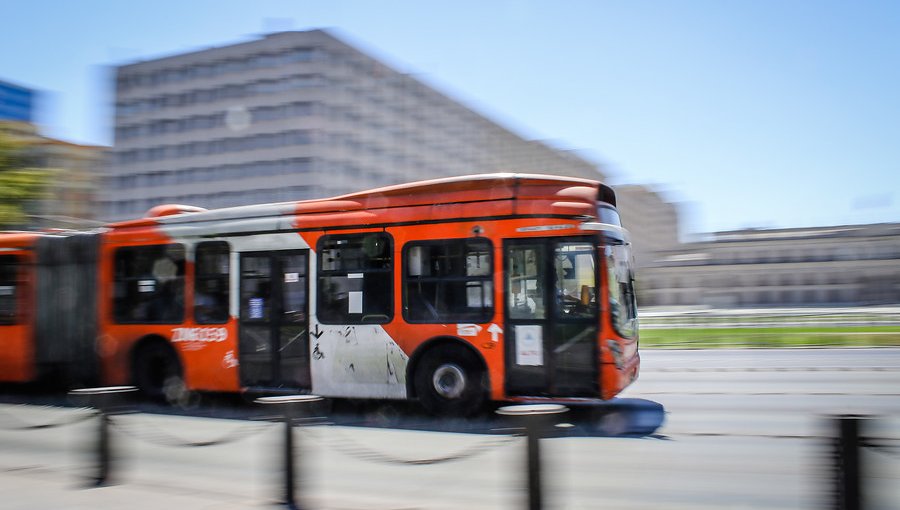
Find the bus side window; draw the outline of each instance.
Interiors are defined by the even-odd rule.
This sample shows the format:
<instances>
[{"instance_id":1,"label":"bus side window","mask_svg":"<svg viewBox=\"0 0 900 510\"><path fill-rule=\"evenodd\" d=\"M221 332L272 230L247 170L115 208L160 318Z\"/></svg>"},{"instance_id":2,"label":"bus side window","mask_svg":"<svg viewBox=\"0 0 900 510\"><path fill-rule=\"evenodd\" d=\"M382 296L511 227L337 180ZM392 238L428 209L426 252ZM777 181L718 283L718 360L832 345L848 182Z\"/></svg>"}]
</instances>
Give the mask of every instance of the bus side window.
<instances>
[{"instance_id":1,"label":"bus side window","mask_svg":"<svg viewBox=\"0 0 900 510\"><path fill-rule=\"evenodd\" d=\"M122 247L116 250L114 258L115 264L115 273L113 303L114 319L117 324L149 324L153 323L172 324L180 324L184 318L184 285L185 251L184 246L179 244Z\"/></svg>"},{"instance_id":2,"label":"bus side window","mask_svg":"<svg viewBox=\"0 0 900 510\"><path fill-rule=\"evenodd\" d=\"M220 241L198 243L195 256L194 307L194 318L197 324L223 324L227 322L229 317L230 275L230 252L228 243Z\"/></svg>"},{"instance_id":3,"label":"bus side window","mask_svg":"<svg viewBox=\"0 0 900 510\"><path fill-rule=\"evenodd\" d=\"M545 313L544 292L543 286L544 276L543 268L544 264L540 249L530 246L521 246L510 249L507 264L508 269L507 280L507 295L508 317L515 319L546 319Z\"/></svg>"},{"instance_id":4,"label":"bus side window","mask_svg":"<svg viewBox=\"0 0 900 510\"><path fill-rule=\"evenodd\" d=\"M317 311L318 320L327 324L381 324L389 322L393 316L393 249L390 235L383 232L346 235L331 235L322 237L317 245L318 261Z\"/></svg>"},{"instance_id":5,"label":"bus side window","mask_svg":"<svg viewBox=\"0 0 900 510\"><path fill-rule=\"evenodd\" d=\"M17 304L18 296L19 277L18 272L21 268L18 257L14 255L5 255L0 257L0 325L6 325L18 323L18 308Z\"/></svg>"},{"instance_id":6,"label":"bus side window","mask_svg":"<svg viewBox=\"0 0 900 510\"><path fill-rule=\"evenodd\" d=\"M404 316L407 321L423 323L486 322L493 316L492 249L489 239L458 239L435 241L412 242L407 244L404 251Z\"/></svg>"}]
</instances>

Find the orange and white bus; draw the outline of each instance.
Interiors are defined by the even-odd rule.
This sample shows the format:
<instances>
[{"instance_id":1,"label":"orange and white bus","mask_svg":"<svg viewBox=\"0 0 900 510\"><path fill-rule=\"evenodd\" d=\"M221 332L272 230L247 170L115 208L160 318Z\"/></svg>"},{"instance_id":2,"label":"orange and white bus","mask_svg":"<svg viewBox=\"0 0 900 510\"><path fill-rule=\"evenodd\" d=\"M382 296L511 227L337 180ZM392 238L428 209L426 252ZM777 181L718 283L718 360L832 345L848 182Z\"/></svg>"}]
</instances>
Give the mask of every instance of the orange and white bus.
<instances>
[{"instance_id":1,"label":"orange and white bus","mask_svg":"<svg viewBox=\"0 0 900 510\"><path fill-rule=\"evenodd\" d=\"M428 410L440 414L470 414L488 400L576 402L610 399L636 379L639 367L636 308L630 246L617 214L614 190L596 181L540 175L486 174L399 185L327 199L208 210L175 205L152 208L144 218L112 224L94 233L0 234L0 330L7 345L0 352L0 380L27 380L43 375L114 385L133 383L150 395L183 391L302 390L328 397L395 399L417 398Z\"/></svg>"}]
</instances>

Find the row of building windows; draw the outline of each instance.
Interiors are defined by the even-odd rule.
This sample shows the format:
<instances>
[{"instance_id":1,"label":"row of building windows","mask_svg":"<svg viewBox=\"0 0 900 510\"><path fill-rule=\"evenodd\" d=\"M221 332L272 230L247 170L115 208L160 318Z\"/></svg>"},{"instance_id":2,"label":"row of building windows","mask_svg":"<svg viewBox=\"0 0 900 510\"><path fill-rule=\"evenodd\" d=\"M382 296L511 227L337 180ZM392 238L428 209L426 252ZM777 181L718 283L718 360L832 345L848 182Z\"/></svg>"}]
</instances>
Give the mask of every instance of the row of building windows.
<instances>
[{"instance_id":1,"label":"row of building windows","mask_svg":"<svg viewBox=\"0 0 900 510\"><path fill-rule=\"evenodd\" d=\"M864 276L854 272L818 272L807 274L798 274L794 273L777 275L737 275L707 276L687 278L674 278L662 280L653 280L653 288L694 288L721 289L741 287L778 287L832 285L859 284L865 280Z\"/></svg>"},{"instance_id":2,"label":"row of building windows","mask_svg":"<svg viewBox=\"0 0 900 510\"><path fill-rule=\"evenodd\" d=\"M322 103L307 101L299 101L282 104L262 106L247 109L237 108L206 115L197 115L174 119L158 119L136 124L122 125L116 128L116 139L120 141L230 126L236 127L245 122L254 123L317 115L344 122L357 129L363 128L392 137L397 144L405 142L419 146L430 143L426 138L433 140L434 145L448 146L455 140L456 145L476 146L480 144L498 144L500 140L491 138L482 131L471 126L434 125L432 121L416 115L411 116L407 119L393 118L376 114L365 115L356 109L335 106L327 107Z\"/></svg>"},{"instance_id":3,"label":"row of building windows","mask_svg":"<svg viewBox=\"0 0 900 510\"><path fill-rule=\"evenodd\" d=\"M446 105L426 103L414 99L407 101L406 96L399 96L390 101L384 96L384 89L376 89L371 91L348 85L340 89L351 96L350 103L363 103L372 106L378 107L392 118L407 118L409 122L430 130L448 130L448 136L464 136L467 131L479 132L477 138L482 139L490 133L511 135L485 119L475 116L470 119L463 119L447 122L452 116L447 111ZM275 93L296 88L306 88L330 84L330 80L321 75L299 75L280 79L260 81L237 85L229 85L211 89L195 90L127 101L118 104L117 114L121 117L136 113L151 112L174 107L190 106L196 104L246 97L252 95ZM361 114L349 108L337 114L352 122L359 122L363 120Z\"/></svg>"},{"instance_id":4,"label":"row of building windows","mask_svg":"<svg viewBox=\"0 0 900 510\"><path fill-rule=\"evenodd\" d=\"M205 141L199 141L138 149L131 149L115 153L115 162L121 164L149 162L186 157L220 154L224 153L310 144L313 140L313 133L308 130L291 130L277 133L266 133L248 136L238 136Z\"/></svg>"},{"instance_id":5,"label":"row of building windows","mask_svg":"<svg viewBox=\"0 0 900 510\"><path fill-rule=\"evenodd\" d=\"M324 86L328 84L328 80L324 76L312 74L304 74L275 79L259 80L241 84L229 84L213 88L192 90L121 102L116 105L116 113L120 118L136 114L154 112L170 108L183 107L207 103L245 98L253 96L272 94L293 90Z\"/></svg>"},{"instance_id":6,"label":"row of building windows","mask_svg":"<svg viewBox=\"0 0 900 510\"><path fill-rule=\"evenodd\" d=\"M0 82L0 101L13 101L30 102L36 93L33 90L21 87L15 86Z\"/></svg>"},{"instance_id":7,"label":"row of building windows","mask_svg":"<svg viewBox=\"0 0 900 510\"><path fill-rule=\"evenodd\" d=\"M207 183L228 180L302 174L311 171L314 162L313 158L289 158L285 159L205 167L199 167L168 171L147 172L111 177L107 179L107 188L112 189L127 189L151 187L180 185L194 183Z\"/></svg>"},{"instance_id":8,"label":"row of building windows","mask_svg":"<svg viewBox=\"0 0 900 510\"><path fill-rule=\"evenodd\" d=\"M335 55L331 57L322 49L300 48L285 52L264 53L240 59L221 60L216 62L160 70L147 73L134 73L119 75L120 93L135 87L179 82L196 77L212 76L264 67L275 67L301 61L332 59L336 66L344 62L355 75L341 90L370 105L384 105L394 109L398 115L423 113L423 120L439 118L444 120L435 125L442 126L458 124L445 119L460 116L461 124L483 123L487 126L497 128L494 124L455 103L426 86L406 76L398 74L369 59L361 60L351 56ZM141 111L155 111L162 108L209 101L208 95L231 97L239 92L232 89L228 91L213 92L206 90L189 91L187 97L162 96L123 103L119 105L119 115L127 115Z\"/></svg>"},{"instance_id":9,"label":"row of building windows","mask_svg":"<svg viewBox=\"0 0 900 510\"><path fill-rule=\"evenodd\" d=\"M432 108L425 104L407 101L401 97L389 102L375 102L371 97L351 98L348 102L355 105L364 104L368 107L364 109L354 106L344 106L336 104L329 108L328 117L333 120L344 121L350 125L366 127L375 132L383 132L401 140L418 136L431 138L436 141L455 140L468 146L489 145L494 147L509 144L521 150L532 148L537 152L552 152L538 143L524 141L484 119L475 116L458 118L448 113L449 109L436 105Z\"/></svg>"},{"instance_id":10,"label":"row of building windows","mask_svg":"<svg viewBox=\"0 0 900 510\"><path fill-rule=\"evenodd\" d=\"M5 108L13 108L30 109L33 105L31 96L17 97L2 97L2 94L0 94L0 104Z\"/></svg>"},{"instance_id":11,"label":"row of building windows","mask_svg":"<svg viewBox=\"0 0 900 510\"><path fill-rule=\"evenodd\" d=\"M311 102L292 102L278 105L255 107L247 110L241 109L232 109L208 115L198 115L177 119L160 119L138 124L121 126L116 128L116 139L122 141L136 138L149 137L206 129L219 128L227 126L238 127L241 123L249 121L253 123L308 116L321 112L321 104Z\"/></svg>"},{"instance_id":12,"label":"row of building windows","mask_svg":"<svg viewBox=\"0 0 900 510\"><path fill-rule=\"evenodd\" d=\"M323 51L310 47L299 47L277 52L259 53L248 57L224 59L207 63L199 63L176 67L157 70L152 72L120 74L117 79L119 91L123 92L139 87L151 87L169 83L177 83L195 79L212 77L255 70L318 60L325 55Z\"/></svg>"},{"instance_id":13,"label":"row of building windows","mask_svg":"<svg viewBox=\"0 0 900 510\"><path fill-rule=\"evenodd\" d=\"M717 254L711 259L706 258L703 253L688 254L690 257L676 256L662 262L666 266L747 265L766 264L801 263L865 260L886 260L900 258L900 245L886 245L852 246L846 245L829 249L804 250L785 252L750 252Z\"/></svg>"},{"instance_id":14,"label":"row of building windows","mask_svg":"<svg viewBox=\"0 0 900 510\"><path fill-rule=\"evenodd\" d=\"M346 133L326 133L307 130L291 131L221 139L125 150L115 153L112 159L118 164L127 164L163 161L185 157L213 155L223 153L298 145L305 145L320 141L331 147L349 151L350 155L375 167L400 169L404 168L413 169L420 173L436 164L442 168L438 175L443 175L450 168L470 168L472 172L478 170L486 172L492 162L510 167L515 166L511 157L497 154L491 156L488 151L466 150L460 145L453 145L443 142L430 143L419 137L411 138L404 143L384 144ZM159 185L180 182L177 178L160 177ZM213 178L238 178L242 176L238 171L226 175L219 175ZM147 174L169 174L183 172L170 170L147 172ZM122 186L126 188L132 187L130 183ZM212 168L207 178L215 172ZM359 171L349 168L350 173ZM197 169L185 169L192 172Z\"/></svg>"},{"instance_id":15,"label":"row of building windows","mask_svg":"<svg viewBox=\"0 0 900 510\"><path fill-rule=\"evenodd\" d=\"M502 132L492 135L477 126L462 125L450 130L450 124L438 124L444 126L437 131L433 130L428 116L412 114L406 121L371 113L366 116L357 109L306 102L298 102L287 105L257 107L250 111L250 122L316 114L320 114L334 120L342 120L356 129L366 129L371 132L389 136L392 145L413 147L417 150L433 152L436 156L449 160L456 160L473 167L482 161L485 152L498 152L513 154L521 154L523 160L534 161L539 158L548 160L548 164L555 164L560 155L557 151L535 144L523 146L521 141L513 140L512 136L500 136ZM122 127L117 130L122 140L188 130L214 128L229 124L229 115L221 112L213 115L199 116L176 120L166 119L143 124ZM325 138L333 145L343 145L365 157L382 158L386 151L376 143L368 143L350 134L334 133ZM137 149L144 152L135 156L129 155L123 156L126 162L133 157L138 161L154 161L168 158L157 148ZM517 161L507 161L504 165L513 166L523 162ZM384 163L397 165L403 162L385 160ZM521 149L532 148L527 155L521 153Z\"/></svg>"},{"instance_id":16,"label":"row of building windows","mask_svg":"<svg viewBox=\"0 0 900 510\"><path fill-rule=\"evenodd\" d=\"M853 247L846 245L831 249L825 249L779 253L777 252L755 253L751 252L740 254L718 256L713 260L713 264L757 264L803 262L819 262L848 261L866 259L883 259L900 258L900 246L885 246Z\"/></svg>"},{"instance_id":17,"label":"row of building windows","mask_svg":"<svg viewBox=\"0 0 900 510\"><path fill-rule=\"evenodd\" d=\"M727 295L707 296L699 298L701 302L715 306L773 306L796 305L831 305L838 306L885 303L894 303L897 299L891 297L868 293L858 289L840 289L836 289L772 291L750 292L739 292ZM642 301L642 305L651 306L693 305L698 304L698 297L691 293L649 293Z\"/></svg>"},{"instance_id":18,"label":"row of building windows","mask_svg":"<svg viewBox=\"0 0 900 510\"><path fill-rule=\"evenodd\" d=\"M30 121L33 113L32 107L29 105L24 106L16 105L9 105L0 103L0 118L5 118L13 120L26 121Z\"/></svg>"}]
</instances>

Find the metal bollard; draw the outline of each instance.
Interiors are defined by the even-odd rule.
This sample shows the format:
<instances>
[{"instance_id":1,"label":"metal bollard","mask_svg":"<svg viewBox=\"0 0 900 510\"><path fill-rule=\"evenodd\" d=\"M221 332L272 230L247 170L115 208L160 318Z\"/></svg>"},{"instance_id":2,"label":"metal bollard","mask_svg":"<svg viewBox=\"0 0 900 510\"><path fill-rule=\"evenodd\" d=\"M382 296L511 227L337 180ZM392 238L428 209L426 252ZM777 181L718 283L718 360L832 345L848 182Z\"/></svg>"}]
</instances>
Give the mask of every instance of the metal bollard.
<instances>
[{"instance_id":1,"label":"metal bollard","mask_svg":"<svg viewBox=\"0 0 900 510\"><path fill-rule=\"evenodd\" d=\"M837 437L834 441L834 480L836 488L834 506L835 510L859 510L863 509L861 461L860 454L860 425L862 421L861 416L843 415L834 419Z\"/></svg>"},{"instance_id":2,"label":"metal bollard","mask_svg":"<svg viewBox=\"0 0 900 510\"><path fill-rule=\"evenodd\" d=\"M112 387L86 388L73 390L68 393L76 397L86 397L88 405L98 411L99 419L97 442L97 471L94 481L94 486L108 485L110 477L112 460L112 448L109 431L110 420L109 416L123 411L123 401L125 394L137 391L134 386L116 386Z\"/></svg>"},{"instance_id":3,"label":"metal bollard","mask_svg":"<svg viewBox=\"0 0 900 510\"><path fill-rule=\"evenodd\" d=\"M322 401L322 397L314 395L290 395L288 396L274 396L257 398L255 402L259 404L279 406L282 411L282 415L285 426L284 431L283 459L284 477L284 496L283 505L292 510L298 510L303 508L297 504L295 494L295 479L296 473L294 460L295 440L293 432L294 421L299 405Z\"/></svg>"},{"instance_id":4,"label":"metal bollard","mask_svg":"<svg viewBox=\"0 0 900 510\"><path fill-rule=\"evenodd\" d=\"M520 405L501 407L496 412L501 415L512 417L525 426L527 441L528 505L529 510L541 510L543 506L543 498L541 474L540 438L552 422L555 415L568 411L567 407L554 404L538 404L534 405Z\"/></svg>"}]
</instances>

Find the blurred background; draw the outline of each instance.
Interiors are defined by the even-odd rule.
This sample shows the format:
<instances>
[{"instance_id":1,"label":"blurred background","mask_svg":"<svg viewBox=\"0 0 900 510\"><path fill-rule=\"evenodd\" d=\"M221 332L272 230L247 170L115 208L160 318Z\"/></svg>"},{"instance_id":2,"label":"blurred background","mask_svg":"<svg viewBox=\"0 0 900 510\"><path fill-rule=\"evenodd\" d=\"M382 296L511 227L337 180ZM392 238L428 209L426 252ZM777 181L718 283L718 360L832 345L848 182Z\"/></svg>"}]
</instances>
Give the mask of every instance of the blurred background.
<instances>
[{"instance_id":1,"label":"blurred background","mask_svg":"<svg viewBox=\"0 0 900 510\"><path fill-rule=\"evenodd\" d=\"M152 2L0 0L0 230L84 229L144 215L153 206L175 203L211 208L319 198L415 180L489 172L544 173L597 179L615 186L623 223L632 234L640 312L642 373L596 431L576 421L550 449L551 497L560 507L671 508L822 508L835 488L834 414L855 413L885 417L868 425L875 442L862 438L872 508L897 508L899 422L900 346L900 67L900 2L542 1L477 2L160 0ZM451 465L450 471L375 467L325 451L330 441L347 449L347 436L388 453L427 457L472 449L466 433L493 434L507 426L491 421L470 425L406 421L407 409L377 405L375 411L304 446L320 461L308 476L319 503L352 500L354 507L499 508L521 499L519 450L491 448L488 456ZM163 453L145 446L130 446L135 463L127 489L161 494L169 507L209 508L212 502L258 507L260 469L276 446L273 436L240 450L221 446L220 457ZM33 508L36 501L116 508L151 500L133 493L75 493L67 483L82 459L61 464L59 453L89 434L86 424L69 436L37 431L23 441L20 430L47 428L4 421L4 477L15 508ZM153 416L147 429L183 432L201 444L212 431L229 438L238 427L227 421ZM59 410L25 406L15 391L4 406L7 421L75 420ZM723 349L734 347L867 347L862 349ZM629 434L647 441L620 441Z\"/></svg>"},{"instance_id":2,"label":"blurred background","mask_svg":"<svg viewBox=\"0 0 900 510\"><path fill-rule=\"evenodd\" d=\"M852 327L851 335L826 335L832 342L897 343L896 335L884 334L900 298L899 156L892 142L900 137L897 107L898 6L890 1L851 6L838 2L725 4L701 1L680 4L583 2L471 2L425 6L402 2L265 2L154 2L126 6L97 2L6 2L0 78L3 162L0 221L5 229L84 228L139 216L160 203L178 203L210 208L323 197L419 179L499 171L547 173L597 179L616 185L623 221L632 233L645 330L644 342L676 342L667 316L689 314L694 327L717 325L716 342L728 332L721 327L799 327L808 316L826 319L829 327ZM741 317L767 315L767 309L799 309L748 325ZM758 334L732 339L737 343L765 338ZM860 307L887 307L856 317Z\"/></svg>"}]
</instances>

